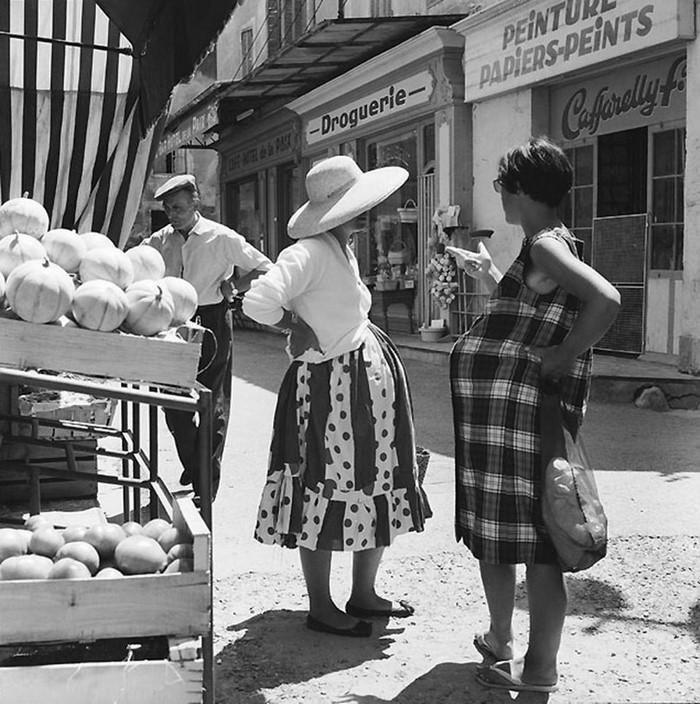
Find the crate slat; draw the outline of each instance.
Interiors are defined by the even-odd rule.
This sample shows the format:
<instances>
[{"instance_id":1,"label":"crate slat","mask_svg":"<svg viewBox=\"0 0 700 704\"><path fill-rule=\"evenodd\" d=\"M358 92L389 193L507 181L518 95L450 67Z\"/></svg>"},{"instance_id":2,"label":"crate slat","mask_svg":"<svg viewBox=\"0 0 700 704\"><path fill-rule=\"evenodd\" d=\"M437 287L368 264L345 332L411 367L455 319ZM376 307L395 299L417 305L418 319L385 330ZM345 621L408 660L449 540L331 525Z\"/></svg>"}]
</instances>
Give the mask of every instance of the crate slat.
<instances>
[{"instance_id":1,"label":"crate slat","mask_svg":"<svg viewBox=\"0 0 700 704\"><path fill-rule=\"evenodd\" d=\"M0 620L0 644L62 640L81 641L108 638L160 635L191 635L205 633L209 628L209 612L211 605L209 594L209 573L192 572L107 579L15 581L0 582L0 603L11 604Z\"/></svg>"},{"instance_id":2,"label":"crate slat","mask_svg":"<svg viewBox=\"0 0 700 704\"><path fill-rule=\"evenodd\" d=\"M189 388L195 385L201 342L200 328L191 324L186 325L188 341L173 339L172 335L147 337L116 332L108 333L54 324L41 325L0 316L0 365L21 369L42 369L86 375Z\"/></svg>"},{"instance_id":3,"label":"crate slat","mask_svg":"<svg viewBox=\"0 0 700 704\"><path fill-rule=\"evenodd\" d=\"M89 663L0 668L0 701L4 704L48 704L52 702L69 702L77 704L200 704L202 700L202 660L173 662L167 661L153 661Z\"/></svg>"}]
</instances>

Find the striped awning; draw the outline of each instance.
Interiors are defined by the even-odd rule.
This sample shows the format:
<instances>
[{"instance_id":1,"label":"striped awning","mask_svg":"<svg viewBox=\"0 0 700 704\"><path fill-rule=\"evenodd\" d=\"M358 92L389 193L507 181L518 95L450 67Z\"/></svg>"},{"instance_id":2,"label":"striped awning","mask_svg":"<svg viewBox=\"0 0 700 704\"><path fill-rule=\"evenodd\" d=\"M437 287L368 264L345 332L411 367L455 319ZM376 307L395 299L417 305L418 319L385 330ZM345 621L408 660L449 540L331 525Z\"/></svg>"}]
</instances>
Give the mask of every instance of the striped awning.
<instances>
[{"instance_id":1,"label":"striped awning","mask_svg":"<svg viewBox=\"0 0 700 704\"><path fill-rule=\"evenodd\" d=\"M0 203L26 193L44 205L51 218L51 226L101 232L120 245L126 241L138 211L140 199L163 127L163 112L175 83L189 74L216 33L198 36L197 43L177 49L179 69L176 73L165 59L162 76L153 76L154 57L174 52L172 47L159 46L157 31L165 14L182 3L164 3L160 0L120 0L119 4L99 0L1 0L0 5ZM140 37L129 39L123 32L123 16L130 4L137 16L150 7L147 24L139 29ZM217 22L226 21L236 1L218 0L199 0L202 16L206 16L206 5L216 6ZM111 13L110 5L120 8L108 17L101 4ZM182 55L187 53L189 63L183 63ZM143 85L147 67L148 85ZM172 45L177 35L169 37Z\"/></svg>"}]
</instances>

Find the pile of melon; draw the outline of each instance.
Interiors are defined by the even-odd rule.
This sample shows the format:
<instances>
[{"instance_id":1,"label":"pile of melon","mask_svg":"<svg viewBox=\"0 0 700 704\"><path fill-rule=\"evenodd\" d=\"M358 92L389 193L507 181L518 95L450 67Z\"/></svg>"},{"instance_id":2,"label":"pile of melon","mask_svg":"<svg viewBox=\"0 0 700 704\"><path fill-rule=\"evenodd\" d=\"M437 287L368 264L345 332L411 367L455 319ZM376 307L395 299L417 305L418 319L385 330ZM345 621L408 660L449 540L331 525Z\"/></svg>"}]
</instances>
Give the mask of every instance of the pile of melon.
<instances>
[{"instance_id":1,"label":"pile of melon","mask_svg":"<svg viewBox=\"0 0 700 704\"><path fill-rule=\"evenodd\" d=\"M78 233L67 229L49 229L49 216L41 204L27 196L8 200L0 206L0 298L17 317L32 323L57 323L67 327L76 326L97 331L111 332L119 329L134 334L150 336L186 322L193 316L197 306L197 294L193 286L181 278L165 276L165 263L160 253L151 246L137 246L123 252L105 235L95 232Z\"/></svg>"},{"instance_id":2,"label":"pile of melon","mask_svg":"<svg viewBox=\"0 0 700 704\"><path fill-rule=\"evenodd\" d=\"M165 519L155 518L142 525L132 520L123 524L109 523L100 524L89 527L75 526L58 529L44 516L39 514L28 518L23 528L0 528L0 581L15 580L118 578L126 576L193 571L193 548L191 540Z\"/></svg>"}]
</instances>

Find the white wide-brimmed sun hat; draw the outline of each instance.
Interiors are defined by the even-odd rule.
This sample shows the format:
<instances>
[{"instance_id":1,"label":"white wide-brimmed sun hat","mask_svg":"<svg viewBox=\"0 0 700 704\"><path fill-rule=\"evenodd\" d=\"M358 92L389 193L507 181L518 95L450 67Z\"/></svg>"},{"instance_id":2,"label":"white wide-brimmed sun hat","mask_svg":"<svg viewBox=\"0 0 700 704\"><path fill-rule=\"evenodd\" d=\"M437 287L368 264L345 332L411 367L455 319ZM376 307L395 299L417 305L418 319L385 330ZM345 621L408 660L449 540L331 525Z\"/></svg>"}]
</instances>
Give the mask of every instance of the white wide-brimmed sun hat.
<instances>
[{"instance_id":1,"label":"white wide-brimmed sun hat","mask_svg":"<svg viewBox=\"0 0 700 704\"><path fill-rule=\"evenodd\" d=\"M377 205L398 189L407 179L410 173L402 167L388 166L363 172L353 159L347 156L332 156L320 162L310 169L306 176L306 189L309 200L292 215L287 226L289 236L294 239L298 239L322 233L349 221Z\"/></svg>"}]
</instances>

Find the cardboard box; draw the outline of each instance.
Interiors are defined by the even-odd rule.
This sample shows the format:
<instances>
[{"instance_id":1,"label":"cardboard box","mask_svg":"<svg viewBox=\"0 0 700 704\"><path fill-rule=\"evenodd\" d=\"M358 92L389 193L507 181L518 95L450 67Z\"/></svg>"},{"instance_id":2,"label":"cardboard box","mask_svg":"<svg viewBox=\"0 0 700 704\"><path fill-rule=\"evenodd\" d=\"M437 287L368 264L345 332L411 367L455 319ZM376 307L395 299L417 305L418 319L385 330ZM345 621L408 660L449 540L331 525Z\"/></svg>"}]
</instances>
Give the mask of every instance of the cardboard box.
<instances>
[{"instance_id":1,"label":"cardboard box","mask_svg":"<svg viewBox=\"0 0 700 704\"><path fill-rule=\"evenodd\" d=\"M130 382L190 388L195 384L204 328L193 323L170 329L156 336L148 337L118 332L99 332L61 324L33 324L5 314L0 319L0 365L24 370L38 369L117 379Z\"/></svg>"}]
</instances>

